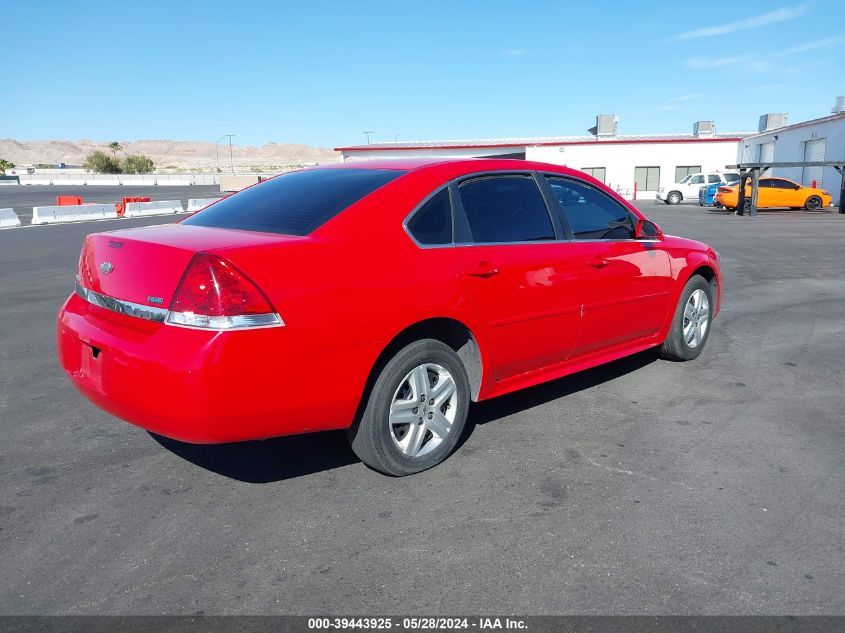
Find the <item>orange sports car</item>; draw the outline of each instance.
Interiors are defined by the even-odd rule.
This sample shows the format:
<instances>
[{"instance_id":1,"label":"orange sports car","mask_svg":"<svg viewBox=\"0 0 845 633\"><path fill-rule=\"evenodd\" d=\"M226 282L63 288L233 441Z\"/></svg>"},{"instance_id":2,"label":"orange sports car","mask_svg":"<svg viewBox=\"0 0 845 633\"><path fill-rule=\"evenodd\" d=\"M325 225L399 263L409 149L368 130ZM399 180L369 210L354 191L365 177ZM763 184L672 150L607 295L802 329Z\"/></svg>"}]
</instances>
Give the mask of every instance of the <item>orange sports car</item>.
<instances>
[{"instance_id":1,"label":"orange sports car","mask_svg":"<svg viewBox=\"0 0 845 633\"><path fill-rule=\"evenodd\" d=\"M832 204L832 198L830 192L818 188L806 187L788 179L775 177L765 177L759 179L758 192L758 208L785 208L815 210L826 208ZM731 186L719 186L713 202L731 210L736 209L738 202L738 184ZM750 184L746 184L745 191L746 198L750 198L751 194Z\"/></svg>"}]
</instances>

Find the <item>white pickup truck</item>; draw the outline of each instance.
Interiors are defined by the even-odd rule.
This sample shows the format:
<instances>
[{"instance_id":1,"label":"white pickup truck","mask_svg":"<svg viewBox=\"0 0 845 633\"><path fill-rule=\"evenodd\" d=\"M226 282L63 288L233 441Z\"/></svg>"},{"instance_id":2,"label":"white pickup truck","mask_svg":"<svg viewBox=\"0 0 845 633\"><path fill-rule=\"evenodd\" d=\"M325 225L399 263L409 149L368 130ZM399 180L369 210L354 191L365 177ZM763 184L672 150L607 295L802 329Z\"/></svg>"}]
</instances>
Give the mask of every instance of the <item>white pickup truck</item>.
<instances>
[{"instance_id":1,"label":"white pickup truck","mask_svg":"<svg viewBox=\"0 0 845 633\"><path fill-rule=\"evenodd\" d=\"M739 172L712 172L710 173L698 173L690 174L668 187L659 187L656 199L672 205L684 202L699 202L699 191L702 187L721 182L731 183L739 180Z\"/></svg>"}]
</instances>

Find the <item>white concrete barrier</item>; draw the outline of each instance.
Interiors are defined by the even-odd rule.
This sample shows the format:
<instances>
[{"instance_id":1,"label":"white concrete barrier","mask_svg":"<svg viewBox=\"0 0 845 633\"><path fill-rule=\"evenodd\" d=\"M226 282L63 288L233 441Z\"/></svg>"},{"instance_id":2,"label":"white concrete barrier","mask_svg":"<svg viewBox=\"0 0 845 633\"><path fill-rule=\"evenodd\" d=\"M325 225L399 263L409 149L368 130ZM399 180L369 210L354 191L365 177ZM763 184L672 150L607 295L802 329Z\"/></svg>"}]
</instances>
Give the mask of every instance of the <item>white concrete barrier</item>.
<instances>
[{"instance_id":1,"label":"white concrete barrier","mask_svg":"<svg viewBox=\"0 0 845 633\"><path fill-rule=\"evenodd\" d=\"M22 226L20 220L12 208L2 208L0 211L0 229Z\"/></svg>"},{"instance_id":2,"label":"white concrete barrier","mask_svg":"<svg viewBox=\"0 0 845 633\"><path fill-rule=\"evenodd\" d=\"M110 219L116 219L118 215L114 204L89 204L87 205L47 206L33 207L32 225Z\"/></svg>"},{"instance_id":3,"label":"white concrete barrier","mask_svg":"<svg viewBox=\"0 0 845 633\"><path fill-rule=\"evenodd\" d=\"M184 212L181 201L177 200L175 201L134 202L126 204L124 217L139 217L170 214Z\"/></svg>"},{"instance_id":4,"label":"white concrete barrier","mask_svg":"<svg viewBox=\"0 0 845 633\"><path fill-rule=\"evenodd\" d=\"M208 198L204 199L188 199L187 212L195 212L200 210L222 198Z\"/></svg>"}]
</instances>

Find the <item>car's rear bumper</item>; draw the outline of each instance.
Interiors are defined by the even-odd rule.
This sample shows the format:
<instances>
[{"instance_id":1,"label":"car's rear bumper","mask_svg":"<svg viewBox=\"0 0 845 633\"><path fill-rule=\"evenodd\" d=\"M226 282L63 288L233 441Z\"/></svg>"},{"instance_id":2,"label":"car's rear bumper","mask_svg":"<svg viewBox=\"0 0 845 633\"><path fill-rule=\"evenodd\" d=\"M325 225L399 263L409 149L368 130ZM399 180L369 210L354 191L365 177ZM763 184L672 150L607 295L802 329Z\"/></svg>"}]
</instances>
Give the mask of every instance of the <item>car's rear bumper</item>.
<instances>
[{"instance_id":1,"label":"car's rear bumper","mask_svg":"<svg viewBox=\"0 0 845 633\"><path fill-rule=\"evenodd\" d=\"M215 443L257 439L346 426L349 422L342 413L348 406L342 407L329 395L321 399L305 383L285 327L225 332L192 329L153 323L125 315L113 315L73 294L58 313L57 343L60 362L74 385L93 403L118 417L152 432L183 441L198 443Z\"/></svg>"}]
</instances>

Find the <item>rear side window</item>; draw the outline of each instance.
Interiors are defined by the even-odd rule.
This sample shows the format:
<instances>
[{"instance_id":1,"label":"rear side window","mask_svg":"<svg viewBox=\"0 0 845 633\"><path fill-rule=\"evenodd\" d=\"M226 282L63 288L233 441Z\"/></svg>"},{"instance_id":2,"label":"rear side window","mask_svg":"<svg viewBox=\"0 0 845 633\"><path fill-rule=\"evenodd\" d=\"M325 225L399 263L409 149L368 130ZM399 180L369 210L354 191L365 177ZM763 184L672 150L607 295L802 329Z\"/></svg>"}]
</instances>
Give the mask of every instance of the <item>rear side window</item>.
<instances>
[{"instance_id":1,"label":"rear side window","mask_svg":"<svg viewBox=\"0 0 845 633\"><path fill-rule=\"evenodd\" d=\"M459 194L473 241L482 243L535 241L555 239L554 230L544 201L533 178L524 176L497 176L471 180L460 185Z\"/></svg>"},{"instance_id":2,"label":"rear side window","mask_svg":"<svg viewBox=\"0 0 845 633\"><path fill-rule=\"evenodd\" d=\"M408 230L418 243L425 245L444 245L452 243L452 213L448 187L431 197L419 210L414 213L407 224Z\"/></svg>"},{"instance_id":3,"label":"rear side window","mask_svg":"<svg viewBox=\"0 0 845 633\"><path fill-rule=\"evenodd\" d=\"M573 233L574 239L631 239L634 234L633 222L627 209L623 207L604 193L590 186L564 178L547 177L554 196L560 206L561 222L569 225Z\"/></svg>"},{"instance_id":4,"label":"rear side window","mask_svg":"<svg viewBox=\"0 0 845 633\"><path fill-rule=\"evenodd\" d=\"M296 235L307 235L348 207L387 183L407 172L398 170L336 169L316 169L285 174L235 194L185 220L183 224Z\"/></svg>"}]
</instances>

